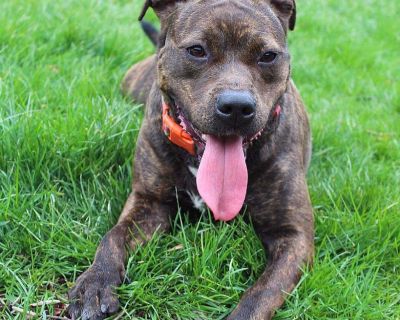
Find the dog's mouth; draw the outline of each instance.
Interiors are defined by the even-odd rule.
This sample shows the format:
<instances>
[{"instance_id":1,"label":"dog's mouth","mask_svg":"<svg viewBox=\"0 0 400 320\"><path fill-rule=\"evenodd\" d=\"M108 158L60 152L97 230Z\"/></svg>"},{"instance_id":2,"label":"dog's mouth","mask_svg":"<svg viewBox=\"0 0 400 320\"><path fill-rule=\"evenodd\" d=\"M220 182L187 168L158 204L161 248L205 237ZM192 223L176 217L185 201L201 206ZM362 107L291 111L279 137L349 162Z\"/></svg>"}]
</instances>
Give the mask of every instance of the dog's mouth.
<instances>
[{"instance_id":1,"label":"dog's mouth","mask_svg":"<svg viewBox=\"0 0 400 320\"><path fill-rule=\"evenodd\" d=\"M168 97L169 99L170 110L176 121L190 136L196 146L196 151L190 154L197 155L200 161L199 167L197 172L196 181L198 192L213 213L215 220L231 221L239 212L243 205L246 196L248 179L248 174L246 162L246 154L248 147L263 135L264 129L257 132L256 134L248 136L230 135L216 135L203 133L189 121L181 107ZM280 105L276 104L266 128L268 128L272 123L276 123L280 113Z\"/></svg>"},{"instance_id":2,"label":"dog's mouth","mask_svg":"<svg viewBox=\"0 0 400 320\"><path fill-rule=\"evenodd\" d=\"M197 155L200 162L196 178L197 190L204 201L211 210L216 220L230 221L238 215L246 197L248 177L246 161L246 153L249 146L260 138L264 132L264 128L253 135L246 136L236 135L207 134L198 129L185 115L184 111L170 96L166 96L169 102L168 106L163 101L163 118L164 116L164 106L168 107L166 109L179 125L189 135L190 147L189 149L184 148L193 155ZM277 103L271 114L265 127L269 130L272 124L277 124L281 110L279 104ZM195 145L195 151L192 149L194 143ZM169 130L163 132L167 134ZM175 143L180 145L180 141ZM182 132L177 135L182 135Z\"/></svg>"},{"instance_id":3,"label":"dog's mouth","mask_svg":"<svg viewBox=\"0 0 400 320\"><path fill-rule=\"evenodd\" d=\"M202 133L199 129L194 126L192 122L189 121L178 104L175 103L174 100L170 99L172 103L173 107L174 116L177 121L182 128L188 133L189 133L192 138L195 142L196 146L196 152L200 161L204 151L207 140L210 135ZM242 146L245 157L247 152L248 147L252 145L252 144L259 139L264 131L264 127L255 134L242 137ZM222 139L228 139L233 137L228 135L226 136L220 135L219 138Z\"/></svg>"},{"instance_id":4,"label":"dog's mouth","mask_svg":"<svg viewBox=\"0 0 400 320\"><path fill-rule=\"evenodd\" d=\"M196 154L199 158L200 162L196 178L197 188L199 193L212 212L216 220L228 221L233 219L240 211L243 205L247 191L248 175L246 163L246 152L249 146L257 140L262 134L264 130L260 130L256 134L249 136L204 134L190 122L182 109L173 99L169 99L169 103L171 114L179 124L191 137L195 143L196 147Z\"/></svg>"}]
</instances>

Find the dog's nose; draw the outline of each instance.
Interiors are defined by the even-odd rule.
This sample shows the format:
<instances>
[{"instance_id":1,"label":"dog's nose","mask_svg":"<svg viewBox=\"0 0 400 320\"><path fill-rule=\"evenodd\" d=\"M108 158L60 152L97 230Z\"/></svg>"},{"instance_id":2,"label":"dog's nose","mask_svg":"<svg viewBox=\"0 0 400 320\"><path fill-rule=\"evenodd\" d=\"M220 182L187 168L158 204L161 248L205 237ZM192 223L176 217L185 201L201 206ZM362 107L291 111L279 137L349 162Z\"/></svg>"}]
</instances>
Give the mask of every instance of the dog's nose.
<instances>
[{"instance_id":1,"label":"dog's nose","mask_svg":"<svg viewBox=\"0 0 400 320\"><path fill-rule=\"evenodd\" d=\"M248 124L255 116L256 104L254 99L250 92L246 91L242 91L224 90L217 98L216 109L216 113L219 119L229 125L234 126L240 126Z\"/></svg>"}]
</instances>

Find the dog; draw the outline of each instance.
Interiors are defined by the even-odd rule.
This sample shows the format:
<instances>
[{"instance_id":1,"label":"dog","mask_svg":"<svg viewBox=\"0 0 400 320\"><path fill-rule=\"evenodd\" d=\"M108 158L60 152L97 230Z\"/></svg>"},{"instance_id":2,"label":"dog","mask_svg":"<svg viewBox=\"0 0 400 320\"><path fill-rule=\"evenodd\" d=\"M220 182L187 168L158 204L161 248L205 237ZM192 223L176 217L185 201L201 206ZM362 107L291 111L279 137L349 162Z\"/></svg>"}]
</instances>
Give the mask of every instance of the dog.
<instances>
[{"instance_id":1,"label":"dog","mask_svg":"<svg viewBox=\"0 0 400 320\"><path fill-rule=\"evenodd\" d=\"M140 20L151 6L160 20L160 33L144 22L144 30L157 45L157 53L133 66L122 81L122 91L139 103L145 104L145 115L138 137L135 154L132 189L117 223L103 238L97 250L93 264L77 280L75 285L69 292L70 304L67 311L73 319L102 319L118 311L119 305L114 289L122 283L125 275L126 246L135 247L148 241L155 232L168 232L172 215L177 212L176 192L183 212L195 212L192 201L196 195L196 208L206 204L216 220L229 221L235 218L244 207L267 254L268 264L258 280L243 295L239 303L229 316L227 320L270 319L299 281L302 268L312 264L314 249L314 226L312 208L306 182L306 176L311 154L310 128L305 108L291 77L290 58L287 45L287 32L294 29L296 18L296 4L293 0L146 0Z\"/></svg>"}]
</instances>

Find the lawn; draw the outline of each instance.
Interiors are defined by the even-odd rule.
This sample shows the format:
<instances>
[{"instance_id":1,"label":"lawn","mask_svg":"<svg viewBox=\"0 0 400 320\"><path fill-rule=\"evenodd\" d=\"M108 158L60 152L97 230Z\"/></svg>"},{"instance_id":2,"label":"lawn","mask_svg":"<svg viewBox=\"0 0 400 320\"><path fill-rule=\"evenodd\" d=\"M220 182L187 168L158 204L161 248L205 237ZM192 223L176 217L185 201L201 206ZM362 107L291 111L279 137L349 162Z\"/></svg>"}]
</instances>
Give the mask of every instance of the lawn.
<instances>
[{"instance_id":1,"label":"lawn","mask_svg":"<svg viewBox=\"0 0 400 320\"><path fill-rule=\"evenodd\" d=\"M141 108L126 101L119 92L119 83L128 66L151 54L155 50L142 33L136 20L140 9L140 1L126 0L103 1L87 0L12 0L0 2L0 319L26 319L31 312L44 319L64 307L66 293L80 273L90 265L99 240L115 222L129 192L133 151L142 116ZM312 126L314 151L308 180L316 221L316 253L314 269L308 271L275 319L400 319L400 64L399 1L379 0L334 1L299 0L296 30L289 37L293 66L293 76L307 106ZM230 224L214 223L208 215L196 223L189 223L183 211L173 223L173 233L156 237L147 245L130 254L127 271L129 279L118 291L122 306L120 317L138 319L223 319L232 309L246 288L252 284L260 273L266 260L263 251L252 230L241 218Z\"/></svg>"}]
</instances>

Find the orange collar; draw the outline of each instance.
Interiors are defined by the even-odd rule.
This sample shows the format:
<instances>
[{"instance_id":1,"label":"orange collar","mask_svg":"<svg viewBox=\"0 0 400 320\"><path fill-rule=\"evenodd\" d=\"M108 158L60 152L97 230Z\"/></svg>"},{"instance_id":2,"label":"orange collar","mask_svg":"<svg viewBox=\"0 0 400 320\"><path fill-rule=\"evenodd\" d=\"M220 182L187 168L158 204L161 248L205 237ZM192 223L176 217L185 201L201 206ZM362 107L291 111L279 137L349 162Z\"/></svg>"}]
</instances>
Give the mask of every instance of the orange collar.
<instances>
[{"instance_id":1,"label":"orange collar","mask_svg":"<svg viewBox=\"0 0 400 320\"><path fill-rule=\"evenodd\" d=\"M186 131L170 116L169 112L170 108L163 100L162 105L162 128L165 134L170 141L176 145L177 145L185 150L190 154L194 156L196 154L195 147L195 143L190 134Z\"/></svg>"}]
</instances>

